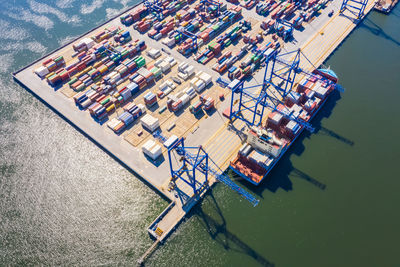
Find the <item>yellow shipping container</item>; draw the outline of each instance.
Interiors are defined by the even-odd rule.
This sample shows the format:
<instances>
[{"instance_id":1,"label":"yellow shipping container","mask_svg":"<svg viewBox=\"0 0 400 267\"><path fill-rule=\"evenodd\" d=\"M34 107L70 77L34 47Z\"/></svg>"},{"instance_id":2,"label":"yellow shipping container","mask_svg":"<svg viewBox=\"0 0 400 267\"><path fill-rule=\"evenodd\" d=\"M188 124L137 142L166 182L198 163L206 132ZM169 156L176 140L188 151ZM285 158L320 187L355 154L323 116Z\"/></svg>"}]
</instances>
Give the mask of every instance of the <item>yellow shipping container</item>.
<instances>
[{"instance_id":1,"label":"yellow shipping container","mask_svg":"<svg viewBox=\"0 0 400 267\"><path fill-rule=\"evenodd\" d=\"M108 68L106 65L102 65L97 69L99 70L101 74L103 74L107 72Z\"/></svg>"},{"instance_id":2,"label":"yellow shipping container","mask_svg":"<svg viewBox=\"0 0 400 267\"><path fill-rule=\"evenodd\" d=\"M45 79L47 79L53 75L55 74L55 72L52 72L48 73L45 77Z\"/></svg>"},{"instance_id":3,"label":"yellow shipping container","mask_svg":"<svg viewBox=\"0 0 400 267\"><path fill-rule=\"evenodd\" d=\"M81 72L81 76L83 74L85 74L94 68L92 67L94 66L90 66L86 68Z\"/></svg>"},{"instance_id":4,"label":"yellow shipping container","mask_svg":"<svg viewBox=\"0 0 400 267\"><path fill-rule=\"evenodd\" d=\"M95 62L93 66L95 68L96 68L100 67L103 63L100 61L96 62Z\"/></svg>"},{"instance_id":5,"label":"yellow shipping container","mask_svg":"<svg viewBox=\"0 0 400 267\"><path fill-rule=\"evenodd\" d=\"M106 108L106 112L109 113L115 109L115 105L113 104L110 105L110 106Z\"/></svg>"}]
</instances>

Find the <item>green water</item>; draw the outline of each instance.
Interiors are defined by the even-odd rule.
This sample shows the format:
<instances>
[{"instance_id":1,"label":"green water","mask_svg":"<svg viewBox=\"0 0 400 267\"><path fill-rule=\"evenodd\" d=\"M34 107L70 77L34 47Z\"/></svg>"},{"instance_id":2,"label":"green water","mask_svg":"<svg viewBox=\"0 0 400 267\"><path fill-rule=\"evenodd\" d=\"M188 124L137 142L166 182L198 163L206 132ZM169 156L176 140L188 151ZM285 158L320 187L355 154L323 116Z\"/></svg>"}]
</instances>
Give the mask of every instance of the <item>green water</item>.
<instances>
[{"instance_id":1,"label":"green water","mask_svg":"<svg viewBox=\"0 0 400 267\"><path fill-rule=\"evenodd\" d=\"M260 187L252 187L238 181L261 200L255 209L221 184L214 189L160 249L155 252L146 264L153 266L398 266L400 214L398 210L400 182L397 166L400 156L400 123L398 107L400 96L400 5L388 16L373 12L350 36L326 63L337 73L346 92L332 97L313 121L317 129L315 134L303 134ZM152 243L145 229L168 203L31 95L12 81L9 73L27 64L71 38L90 29L117 10L135 1L99 1L61 0L45 2L46 7L36 8L40 1L1 2L0 29L0 145L0 265L132 265Z\"/></svg>"},{"instance_id":2,"label":"green water","mask_svg":"<svg viewBox=\"0 0 400 267\"><path fill-rule=\"evenodd\" d=\"M400 18L400 9L398 6L389 17L373 12L351 35L327 62L340 78L340 82L346 89L344 94L333 96L313 121L318 130L317 134L305 134L298 140L260 188L248 187L257 193L261 200L259 206L253 208L222 186L218 186L213 192L214 198L208 197L181 231L171 239L156 255L150 263L178 264L182 262L186 265L194 262L198 265L256 266L263 265L288 266L398 266L400 214L398 210L400 182L397 166L400 159L400 121L399 117L400 83ZM175 255L186 255L184 260Z\"/></svg>"}]
</instances>

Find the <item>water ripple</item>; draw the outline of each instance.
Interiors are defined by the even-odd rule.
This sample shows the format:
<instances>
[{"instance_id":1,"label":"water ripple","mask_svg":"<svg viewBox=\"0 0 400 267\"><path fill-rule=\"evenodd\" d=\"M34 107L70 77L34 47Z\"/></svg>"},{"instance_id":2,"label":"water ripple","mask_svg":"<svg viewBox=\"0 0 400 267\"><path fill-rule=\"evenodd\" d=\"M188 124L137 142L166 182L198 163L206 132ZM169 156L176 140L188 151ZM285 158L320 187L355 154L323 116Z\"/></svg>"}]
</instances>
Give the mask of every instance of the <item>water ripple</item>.
<instances>
[{"instance_id":1,"label":"water ripple","mask_svg":"<svg viewBox=\"0 0 400 267\"><path fill-rule=\"evenodd\" d=\"M29 3L31 10L39 14L52 14L56 16L60 21L65 22L71 24L77 24L82 20L76 15L68 16L68 15L55 8L52 7L46 4L37 2L33 0L30 0Z\"/></svg>"}]
</instances>

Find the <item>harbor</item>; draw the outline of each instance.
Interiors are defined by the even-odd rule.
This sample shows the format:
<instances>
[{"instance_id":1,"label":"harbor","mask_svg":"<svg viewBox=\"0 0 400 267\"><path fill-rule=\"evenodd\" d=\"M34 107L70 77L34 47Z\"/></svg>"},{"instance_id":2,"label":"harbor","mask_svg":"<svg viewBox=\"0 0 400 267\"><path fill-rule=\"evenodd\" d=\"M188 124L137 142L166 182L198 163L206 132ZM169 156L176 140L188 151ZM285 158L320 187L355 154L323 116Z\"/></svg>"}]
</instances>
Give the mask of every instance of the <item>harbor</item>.
<instances>
[{"instance_id":1,"label":"harbor","mask_svg":"<svg viewBox=\"0 0 400 267\"><path fill-rule=\"evenodd\" d=\"M188 57L179 52L179 48L170 48L152 38L147 34L143 35L131 26L121 25L121 18L132 11L128 10L125 14L120 15L86 35L81 37L44 58L13 74L16 80L50 106L71 123L129 168L142 177L142 179L171 201L171 205L149 226L149 233L159 242L164 241L201 197L217 180L214 174L210 175L204 190L197 194L193 192L193 188L182 182L175 181L175 189L170 190L171 180L169 147L162 144L171 136L175 136L174 145L179 138L185 137L185 144L194 147L202 146L214 163L215 169L226 170L243 144L240 133L232 129L244 129L245 123L240 120L230 121L223 113L229 108L232 88L222 88L217 81L222 75L226 80L230 72L223 75L214 69L215 59L210 59L208 63L198 62L200 58ZM140 51L135 50L144 60L146 65L155 66L159 57L163 60L157 65L166 66L160 77L142 87L139 92L131 92L124 104L111 110L107 122L102 122L103 117L95 118L85 110L89 106L78 108L80 99L74 97L80 93L70 87L74 83L52 86L33 72L49 58L55 59L62 56L64 64L67 65L79 55L72 56L75 52L71 45L94 36L97 30L114 28L124 34L127 30L132 39L133 47L138 47ZM342 13L336 8L333 15L329 16L331 9L329 5L309 25L315 24L312 28L304 23L304 32L294 31L293 36L297 44L287 43L280 39L274 42L274 47L279 47L287 51L299 49L309 60L300 62L299 68L313 72L313 66L320 66L354 29L360 20L355 14L345 9ZM196 117L190 110L197 108L194 104L200 101L206 106L207 101L201 100L202 94L194 93L194 97L189 101L192 106L187 102L175 111L172 105L169 111L160 111L169 104L167 98L156 95L160 86L179 87L179 91L194 85L205 88L209 102L214 104L210 113L207 109L202 110L202 116ZM115 130L123 119L119 116L128 110L125 104L131 100L132 96L141 118L148 115L158 120L160 131L150 131L143 129L139 119L121 132ZM264 21L263 16L252 22L251 18L257 16L254 11L243 8L242 13L243 18L228 26L235 28L242 21L250 21L254 36L261 29L256 21ZM186 69L191 66L196 70L195 81L180 79L182 84L176 83L173 78L180 77L181 70L185 65L181 63L187 63ZM263 80L264 72L261 67L251 74L250 85ZM159 157L152 159L143 153L144 144L149 144L149 150L155 149ZM241 50L233 45L226 48L228 53L237 53ZM266 46L273 40L268 35L258 46ZM127 75L126 80L117 85L121 89L127 87L130 80ZM373 7L374 3L370 2L364 9L365 16ZM186 200L182 201L177 193L178 191L187 196ZM236 46L240 47L244 45L244 36ZM239 11L228 2L228 9ZM136 84L142 83L135 78L132 79ZM111 57L115 52L108 48ZM305 76L299 75L297 83ZM146 96L151 90L154 95ZM139 58L137 65L143 64ZM187 51L188 46L182 50ZM115 119L113 125L109 124ZM241 195L251 196L243 193Z\"/></svg>"}]
</instances>

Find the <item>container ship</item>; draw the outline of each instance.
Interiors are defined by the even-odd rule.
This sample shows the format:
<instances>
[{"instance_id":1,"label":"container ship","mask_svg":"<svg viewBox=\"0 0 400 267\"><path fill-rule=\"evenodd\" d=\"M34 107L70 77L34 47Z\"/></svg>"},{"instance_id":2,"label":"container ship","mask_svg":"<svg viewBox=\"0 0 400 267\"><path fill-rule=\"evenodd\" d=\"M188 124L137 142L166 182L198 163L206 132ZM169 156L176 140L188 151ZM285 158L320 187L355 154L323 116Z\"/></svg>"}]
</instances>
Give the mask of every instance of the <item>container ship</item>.
<instances>
[{"instance_id":1,"label":"container ship","mask_svg":"<svg viewBox=\"0 0 400 267\"><path fill-rule=\"evenodd\" d=\"M246 143L240 148L236 158L231 162L229 168L241 177L255 185L259 185L294 142L304 129L304 127L292 118L309 122L325 103L331 92L335 89L338 79L336 75L332 70L320 69L313 70L313 75L306 77L298 84L297 88L289 93L277 107L268 116L265 125L257 126L253 126L248 130Z\"/></svg>"}]
</instances>

